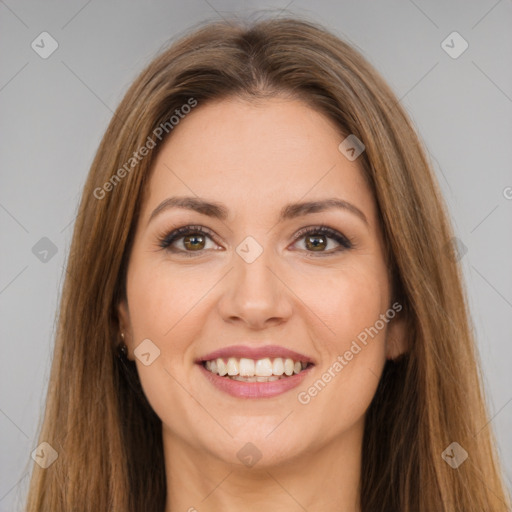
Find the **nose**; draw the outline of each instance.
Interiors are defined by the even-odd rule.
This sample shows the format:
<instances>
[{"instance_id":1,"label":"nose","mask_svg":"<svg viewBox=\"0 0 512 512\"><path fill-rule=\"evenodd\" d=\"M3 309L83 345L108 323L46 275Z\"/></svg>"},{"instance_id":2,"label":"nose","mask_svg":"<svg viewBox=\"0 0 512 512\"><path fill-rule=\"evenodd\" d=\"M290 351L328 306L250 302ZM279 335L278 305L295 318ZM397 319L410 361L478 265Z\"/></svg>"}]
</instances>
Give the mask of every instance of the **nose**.
<instances>
[{"instance_id":1,"label":"nose","mask_svg":"<svg viewBox=\"0 0 512 512\"><path fill-rule=\"evenodd\" d=\"M292 313L292 305L291 292L285 285L283 276L280 276L270 250L266 248L258 258L249 263L237 254L234 254L234 267L224 281L222 295L218 303L218 310L224 321L232 323L240 323L251 329L256 330L267 328L271 325L279 325L287 321Z\"/></svg>"}]
</instances>

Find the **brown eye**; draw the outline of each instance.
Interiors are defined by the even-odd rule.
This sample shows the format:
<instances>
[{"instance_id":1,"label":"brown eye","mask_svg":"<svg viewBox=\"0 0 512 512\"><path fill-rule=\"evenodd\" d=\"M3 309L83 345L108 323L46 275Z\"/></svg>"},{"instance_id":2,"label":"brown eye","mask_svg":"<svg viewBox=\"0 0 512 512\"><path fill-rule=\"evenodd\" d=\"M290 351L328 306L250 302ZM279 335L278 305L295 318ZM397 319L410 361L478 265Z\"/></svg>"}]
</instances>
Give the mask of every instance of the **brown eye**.
<instances>
[{"instance_id":1,"label":"brown eye","mask_svg":"<svg viewBox=\"0 0 512 512\"><path fill-rule=\"evenodd\" d=\"M309 235L305 237L306 241L306 247L315 251L325 249L327 245L326 237L323 235L317 236L319 235Z\"/></svg>"},{"instance_id":2,"label":"brown eye","mask_svg":"<svg viewBox=\"0 0 512 512\"><path fill-rule=\"evenodd\" d=\"M303 229L296 235L295 240L298 241L303 238L304 240L305 251L311 253L317 253L318 256L328 256L353 248L353 244L349 239L339 232L327 226L322 225ZM329 245L329 240L334 240L339 246L332 249L326 250Z\"/></svg>"},{"instance_id":3,"label":"brown eye","mask_svg":"<svg viewBox=\"0 0 512 512\"><path fill-rule=\"evenodd\" d=\"M173 231L159 238L159 243L160 247L174 253L186 256L193 256L196 254L201 254L209 249L207 246L209 241L213 243L213 237L202 226L184 226Z\"/></svg>"},{"instance_id":4,"label":"brown eye","mask_svg":"<svg viewBox=\"0 0 512 512\"><path fill-rule=\"evenodd\" d=\"M183 246L187 249L189 249L193 251L198 250L204 249L205 243L205 239L204 235L200 234L194 234L188 235L183 237Z\"/></svg>"}]
</instances>

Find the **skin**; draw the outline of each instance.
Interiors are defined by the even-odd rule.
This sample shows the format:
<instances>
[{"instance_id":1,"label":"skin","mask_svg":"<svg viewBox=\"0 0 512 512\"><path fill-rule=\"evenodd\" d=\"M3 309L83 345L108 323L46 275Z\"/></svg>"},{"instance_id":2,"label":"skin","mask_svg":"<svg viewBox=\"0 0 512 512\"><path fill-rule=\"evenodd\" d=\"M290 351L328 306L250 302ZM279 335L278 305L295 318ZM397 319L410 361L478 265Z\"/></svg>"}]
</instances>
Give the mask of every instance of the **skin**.
<instances>
[{"instance_id":1,"label":"skin","mask_svg":"<svg viewBox=\"0 0 512 512\"><path fill-rule=\"evenodd\" d=\"M254 104L233 98L200 105L176 127L160 149L138 221L127 277L127 300L119 305L118 312L130 359L135 360L145 395L162 421L168 497L165 512L176 511L335 511L359 512L359 478L364 417L374 395L386 358L394 358L405 350L404 321L399 314L389 321L308 404L299 403L297 394L311 386L345 352L360 333L372 325L390 308L393 301L374 199L364 180L358 159L351 163L337 148L344 138L332 121L300 101L277 97ZM217 349L237 344L256 346L274 343L307 355L317 362L301 386L272 398L244 399L229 396L209 383L193 360ZM302 228L326 224L355 242L353 248L323 256L307 245L308 234L294 241L294 235ZM331 197L343 198L365 214L368 224L348 210L335 209L277 222L279 210L290 202L319 200ZM169 196L194 196L223 203L230 211L225 221L184 209L166 209L148 223L152 211ZM203 226L215 234L198 253L178 239L172 246L194 254L189 258L159 247L159 236L189 224ZM236 253L236 247L249 235L263 247L263 253L250 265ZM160 349L160 356L146 367L133 353L143 339L149 339ZM249 441L261 452L261 459L251 468L241 463L236 453ZM320 239L325 253L341 246L332 238Z\"/></svg>"}]
</instances>

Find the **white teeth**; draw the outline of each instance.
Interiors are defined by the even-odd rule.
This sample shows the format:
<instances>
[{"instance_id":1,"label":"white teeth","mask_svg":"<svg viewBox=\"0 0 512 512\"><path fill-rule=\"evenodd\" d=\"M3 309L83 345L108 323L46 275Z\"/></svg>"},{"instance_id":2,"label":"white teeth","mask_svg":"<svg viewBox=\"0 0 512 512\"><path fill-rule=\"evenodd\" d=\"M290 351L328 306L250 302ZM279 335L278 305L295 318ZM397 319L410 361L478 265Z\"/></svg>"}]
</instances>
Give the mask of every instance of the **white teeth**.
<instances>
[{"instance_id":1,"label":"white teeth","mask_svg":"<svg viewBox=\"0 0 512 512\"><path fill-rule=\"evenodd\" d=\"M225 376L227 373L227 368L225 363L222 358L218 358L216 361L217 369L217 373L221 376Z\"/></svg>"},{"instance_id":2,"label":"white teeth","mask_svg":"<svg viewBox=\"0 0 512 512\"><path fill-rule=\"evenodd\" d=\"M251 377L255 375L255 365L254 360L245 358L241 358L240 360L239 367L239 375L242 376Z\"/></svg>"},{"instance_id":3,"label":"white teeth","mask_svg":"<svg viewBox=\"0 0 512 512\"><path fill-rule=\"evenodd\" d=\"M266 359L261 359L256 361L255 368L255 372L256 376L267 377L272 375L272 364L269 358L264 358Z\"/></svg>"},{"instance_id":4,"label":"white teeth","mask_svg":"<svg viewBox=\"0 0 512 512\"><path fill-rule=\"evenodd\" d=\"M283 374L284 372L284 363L282 358L276 358L273 363L272 370L273 375L279 376Z\"/></svg>"},{"instance_id":5,"label":"white teeth","mask_svg":"<svg viewBox=\"0 0 512 512\"><path fill-rule=\"evenodd\" d=\"M239 374L239 365L238 361L234 358L229 358L227 364L227 374L231 376L235 376Z\"/></svg>"},{"instance_id":6,"label":"white teeth","mask_svg":"<svg viewBox=\"0 0 512 512\"><path fill-rule=\"evenodd\" d=\"M244 377L238 376L232 376L231 379L243 382L269 382L279 380L280 377L274 376L263 377L261 376Z\"/></svg>"},{"instance_id":7,"label":"white teeth","mask_svg":"<svg viewBox=\"0 0 512 512\"><path fill-rule=\"evenodd\" d=\"M255 382L257 381L257 377L253 376L248 377L236 376L232 376L234 377L230 377L234 380L245 382Z\"/></svg>"},{"instance_id":8,"label":"white teeth","mask_svg":"<svg viewBox=\"0 0 512 512\"><path fill-rule=\"evenodd\" d=\"M206 361L204 365L206 369L215 374L232 378L232 379L247 382L264 382L273 381L298 373L307 368L308 363L294 360L290 358L276 358L272 360L269 358L265 358L257 360L246 358L239 358L229 357L226 363L223 358L218 358L214 360Z\"/></svg>"}]
</instances>

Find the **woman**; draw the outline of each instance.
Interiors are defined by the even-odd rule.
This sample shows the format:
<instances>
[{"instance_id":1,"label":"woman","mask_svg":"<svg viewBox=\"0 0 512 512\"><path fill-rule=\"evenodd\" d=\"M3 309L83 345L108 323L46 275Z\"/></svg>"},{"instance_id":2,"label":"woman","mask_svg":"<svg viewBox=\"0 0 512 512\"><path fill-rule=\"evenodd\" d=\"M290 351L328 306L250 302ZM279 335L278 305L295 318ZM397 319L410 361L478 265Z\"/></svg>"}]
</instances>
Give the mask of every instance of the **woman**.
<instances>
[{"instance_id":1,"label":"woman","mask_svg":"<svg viewBox=\"0 0 512 512\"><path fill-rule=\"evenodd\" d=\"M173 44L145 69L125 95L104 136L85 185L70 252L45 415L39 441L53 457L34 467L26 510L207 511L219 510L398 511L505 511L511 505L503 483L481 385L473 336L449 221L433 173L412 126L389 86L358 52L316 24L296 19L273 19L246 26L230 23L209 23Z\"/></svg>"}]
</instances>

